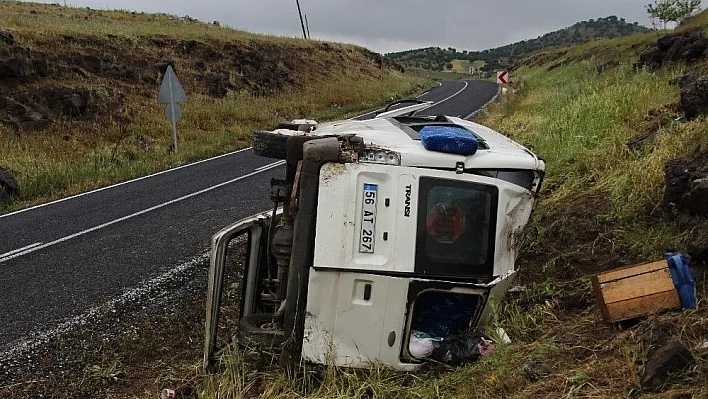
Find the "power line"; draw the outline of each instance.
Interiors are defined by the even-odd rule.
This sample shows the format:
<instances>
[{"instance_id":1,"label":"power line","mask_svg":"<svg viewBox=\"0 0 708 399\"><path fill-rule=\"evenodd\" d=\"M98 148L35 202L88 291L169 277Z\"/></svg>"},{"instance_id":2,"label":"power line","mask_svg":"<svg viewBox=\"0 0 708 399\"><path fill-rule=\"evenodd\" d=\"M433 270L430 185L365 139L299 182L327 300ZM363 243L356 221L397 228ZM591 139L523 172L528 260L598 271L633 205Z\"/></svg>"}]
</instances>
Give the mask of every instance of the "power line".
<instances>
[{"instance_id":1,"label":"power line","mask_svg":"<svg viewBox=\"0 0 708 399\"><path fill-rule=\"evenodd\" d=\"M307 36L304 23L303 21L303 17L300 6L299 1L300 0L296 0L297 7L301 24L303 35L306 40L307 38Z\"/></svg>"},{"instance_id":2,"label":"power line","mask_svg":"<svg viewBox=\"0 0 708 399\"><path fill-rule=\"evenodd\" d=\"M307 30L307 36L308 40L310 38L309 25L307 17L307 14L304 14L306 30Z\"/></svg>"}]
</instances>

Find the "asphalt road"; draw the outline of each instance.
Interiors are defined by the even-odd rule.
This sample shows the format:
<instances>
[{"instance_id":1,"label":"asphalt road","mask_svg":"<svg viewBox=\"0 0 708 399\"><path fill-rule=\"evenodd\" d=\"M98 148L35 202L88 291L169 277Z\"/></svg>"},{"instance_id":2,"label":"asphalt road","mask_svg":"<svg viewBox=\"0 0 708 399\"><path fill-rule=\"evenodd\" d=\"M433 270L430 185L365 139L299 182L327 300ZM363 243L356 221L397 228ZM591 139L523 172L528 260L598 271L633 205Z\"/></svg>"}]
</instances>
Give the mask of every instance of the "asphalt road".
<instances>
[{"instance_id":1,"label":"asphalt road","mask_svg":"<svg viewBox=\"0 0 708 399\"><path fill-rule=\"evenodd\" d=\"M56 326L136 287L148 280L208 251L211 235L232 222L269 208L269 182L272 177L282 177L283 165L255 155L247 149L139 179L20 211L0 216L0 353L10 350L20 342L31 340L38 332L51 330ZM418 98L437 102L434 106L418 113L431 115L442 114L465 117L490 100L497 93L497 84L481 81L444 83Z\"/></svg>"}]
</instances>

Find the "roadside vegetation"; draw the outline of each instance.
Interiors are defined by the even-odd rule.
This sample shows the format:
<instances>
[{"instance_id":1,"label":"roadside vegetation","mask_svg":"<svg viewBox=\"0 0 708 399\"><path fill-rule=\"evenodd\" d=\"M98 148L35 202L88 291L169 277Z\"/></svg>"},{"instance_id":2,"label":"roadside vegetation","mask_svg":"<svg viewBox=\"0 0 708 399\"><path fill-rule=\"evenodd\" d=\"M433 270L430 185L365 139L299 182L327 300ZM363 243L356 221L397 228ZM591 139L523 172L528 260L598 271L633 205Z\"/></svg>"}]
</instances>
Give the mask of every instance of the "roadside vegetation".
<instances>
[{"instance_id":1,"label":"roadside vegetation","mask_svg":"<svg viewBox=\"0 0 708 399\"><path fill-rule=\"evenodd\" d=\"M129 333L83 358L84 377L73 391L61 391L63 381L31 382L0 389L0 397L27 397L32 392L61 392L60 397L158 397L161 388L175 388L178 397L199 398L581 398L708 398L708 315L705 265L695 269L699 302L697 309L664 313L617 326L602 320L589 280L591 274L633 263L660 259L666 249L707 248L708 222L705 217L686 214L665 203L665 165L677 158L691 165L708 165L708 124L705 116L682 120L678 106L681 89L676 77L708 74L708 61L705 56L696 62L670 62L655 68L637 65L640 55L660 37L654 32L550 50L530 57L512 75L513 83L506 96L476 119L508 135L532 148L547 161L547 174L541 200L523 240L518 284L526 288L510 295L497 308L495 322L487 331L494 339L497 326L505 329L513 343L497 342L497 350L472 365L451 369L435 364L418 373L398 373L375 365L368 371L309 366L299 375L287 376L268 354L247 351L226 353L221 372L206 377L200 373L204 297L188 298L185 308L160 318L158 323L145 321ZM281 105L272 107L267 99L251 98L251 112L261 118L247 123L272 123L274 111L280 119L305 105L312 114L333 117L353 112L355 107L332 111L331 99L313 107L314 97L301 95L314 92L316 87L274 97ZM665 378L643 382L648 359L657 348L676 338L692 353L690 364ZM222 130L224 147L234 139L246 140L249 129L237 132L234 124L221 128L234 114L203 105L182 123L194 130L193 142L199 142L199 124ZM371 101L414 88L417 81L386 71L394 83L380 84L374 95L356 101ZM155 127L162 123L157 106L145 105L139 114ZM684 22L678 31L694 27L708 28L708 12ZM160 329L165 325L177 326L165 337ZM215 101L229 110L229 97ZM169 145L166 132L162 149Z\"/></svg>"},{"instance_id":2,"label":"roadside vegetation","mask_svg":"<svg viewBox=\"0 0 708 399\"><path fill-rule=\"evenodd\" d=\"M107 11L10 1L0 1L0 107L0 167L12 171L18 183L20 194L13 202L0 204L0 211L19 208L36 202L80 192L248 146L251 132L294 118L313 118L323 120L349 116L425 90L431 85L430 81L401 73L400 69L376 54L357 46L252 34L184 17L123 11ZM180 105L184 115L178 124L180 153L171 154L171 127L164 114L165 105L156 102L159 84L167 65L173 66L188 95L188 102Z\"/></svg>"}]
</instances>

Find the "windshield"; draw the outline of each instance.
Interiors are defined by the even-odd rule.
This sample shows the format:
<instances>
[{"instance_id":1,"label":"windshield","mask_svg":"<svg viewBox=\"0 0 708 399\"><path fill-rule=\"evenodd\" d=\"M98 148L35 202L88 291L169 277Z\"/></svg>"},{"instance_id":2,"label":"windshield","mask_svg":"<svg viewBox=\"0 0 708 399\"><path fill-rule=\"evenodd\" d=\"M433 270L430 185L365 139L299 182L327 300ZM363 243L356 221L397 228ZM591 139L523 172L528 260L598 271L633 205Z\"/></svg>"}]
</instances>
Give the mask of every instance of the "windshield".
<instances>
[{"instance_id":1,"label":"windshield","mask_svg":"<svg viewBox=\"0 0 708 399\"><path fill-rule=\"evenodd\" d=\"M498 191L494 186L445 179L421 178L420 183L416 251L416 272L428 275L441 275L461 277L470 276L487 276L492 274Z\"/></svg>"}]
</instances>

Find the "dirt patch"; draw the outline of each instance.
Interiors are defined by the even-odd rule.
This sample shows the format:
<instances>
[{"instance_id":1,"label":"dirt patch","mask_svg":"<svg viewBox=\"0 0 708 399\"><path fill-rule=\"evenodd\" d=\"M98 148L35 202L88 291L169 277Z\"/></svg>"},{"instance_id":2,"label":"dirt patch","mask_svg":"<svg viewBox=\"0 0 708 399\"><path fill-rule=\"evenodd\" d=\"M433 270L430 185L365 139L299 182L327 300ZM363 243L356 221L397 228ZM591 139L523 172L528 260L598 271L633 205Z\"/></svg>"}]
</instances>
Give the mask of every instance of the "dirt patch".
<instances>
[{"instance_id":1,"label":"dirt patch","mask_svg":"<svg viewBox=\"0 0 708 399\"><path fill-rule=\"evenodd\" d=\"M563 208L537 216L533 223L541 226L542 233L532 240L541 244L531 249L523 249L517 262L521 280L525 282L542 282L552 277L553 281L575 280L581 277L609 270L634 260L632 256L618 251L613 244L613 233L603 215L607 215L611 206L608 195L599 193L591 195L567 199Z\"/></svg>"},{"instance_id":2,"label":"dirt patch","mask_svg":"<svg viewBox=\"0 0 708 399\"><path fill-rule=\"evenodd\" d=\"M34 86L25 91L15 91L4 96L0 90L0 121L14 127L18 133L22 131L26 132L47 129L56 120L94 121L98 118L116 112L122 103L123 98L110 95L107 90L97 88L55 87L48 86L40 87Z\"/></svg>"}]
</instances>

